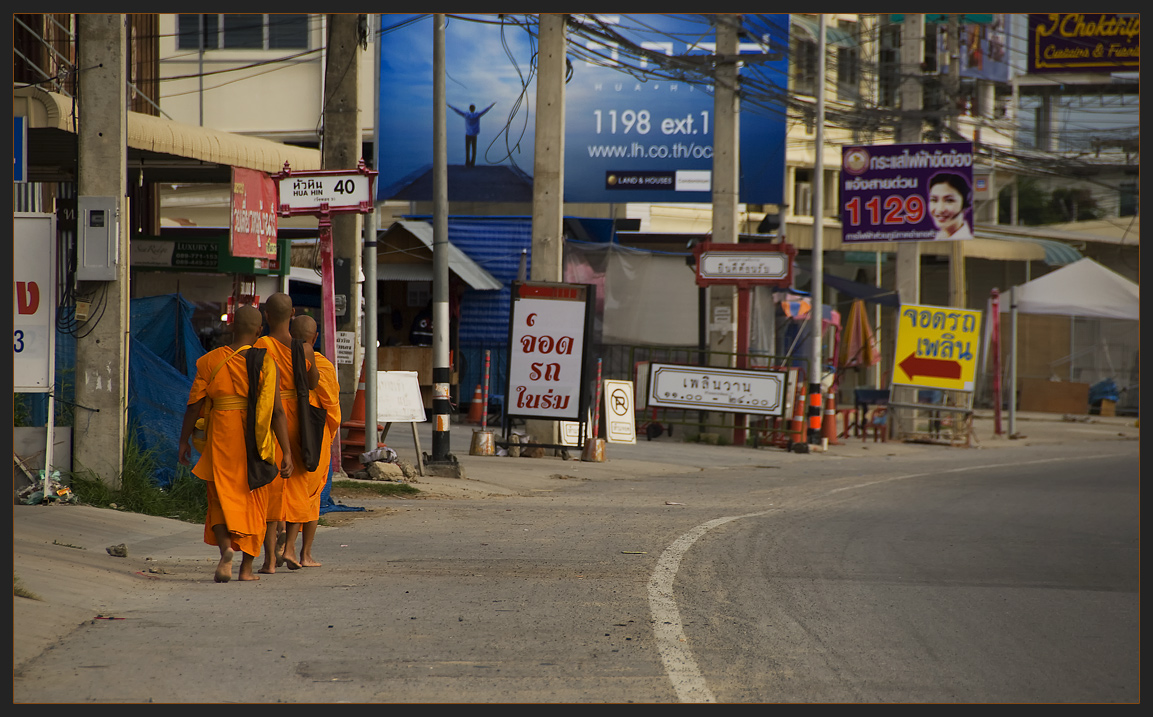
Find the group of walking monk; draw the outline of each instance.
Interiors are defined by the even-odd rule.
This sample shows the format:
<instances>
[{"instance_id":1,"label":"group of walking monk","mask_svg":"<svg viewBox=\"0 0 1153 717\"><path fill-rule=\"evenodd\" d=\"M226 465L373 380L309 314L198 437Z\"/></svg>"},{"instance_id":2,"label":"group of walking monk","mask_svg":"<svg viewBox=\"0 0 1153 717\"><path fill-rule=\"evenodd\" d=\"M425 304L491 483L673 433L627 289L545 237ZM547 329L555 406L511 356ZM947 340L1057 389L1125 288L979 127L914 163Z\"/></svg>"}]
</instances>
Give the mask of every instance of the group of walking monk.
<instances>
[{"instance_id":1,"label":"group of walking monk","mask_svg":"<svg viewBox=\"0 0 1153 717\"><path fill-rule=\"evenodd\" d=\"M319 520L321 495L328 479L332 445L340 425L339 384L333 363L313 348L317 335L316 321L307 315L295 316L290 296L277 292L264 303L264 317L255 306L238 307L232 320L232 343L203 355L198 361L181 430L178 461L189 466L195 432L203 425L204 441L191 473L207 483L208 506L204 534L204 543L219 547L220 558L214 573L215 582L231 581L235 551L242 554L238 580L251 581L285 566L292 570L322 566L311 551ZM317 430L299 408L308 404L325 410L318 462L311 471L306 461L303 431ZM263 564L254 571L254 562L263 550ZM307 404L298 399L305 386L308 393ZM266 320L269 333L261 335Z\"/></svg>"}]
</instances>

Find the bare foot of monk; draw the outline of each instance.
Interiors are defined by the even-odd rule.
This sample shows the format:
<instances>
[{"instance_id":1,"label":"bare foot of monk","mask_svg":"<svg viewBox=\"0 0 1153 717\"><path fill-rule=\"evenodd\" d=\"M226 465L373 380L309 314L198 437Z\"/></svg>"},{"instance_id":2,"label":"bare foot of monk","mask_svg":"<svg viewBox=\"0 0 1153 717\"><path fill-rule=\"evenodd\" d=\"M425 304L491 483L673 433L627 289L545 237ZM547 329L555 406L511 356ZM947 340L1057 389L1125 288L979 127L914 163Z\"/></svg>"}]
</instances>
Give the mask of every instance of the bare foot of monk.
<instances>
[{"instance_id":1,"label":"bare foot of monk","mask_svg":"<svg viewBox=\"0 0 1153 717\"><path fill-rule=\"evenodd\" d=\"M275 574L275 566L270 566L266 564L261 567L257 572L263 574Z\"/></svg>"},{"instance_id":2,"label":"bare foot of monk","mask_svg":"<svg viewBox=\"0 0 1153 717\"><path fill-rule=\"evenodd\" d=\"M303 567L321 567L322 563L314 558L310 554L306 554L302 552L300 562Z\"/></svg>"},{"instance_id":3,"label":"bare foot of monk","mask_svg":"<svg viewBox=\"0 0 1153 717\"><path fill-rule=\"evenodd\" d=\"M295 558L295 556L291 556L286 553L283 557L284 561L287 565L290 570L298 570L303 567L300 561Z\"/></svg>"},{"instance_id":4,"label":"bare foot of monk","mask_svg":"<svg viewBox=\"0 0 1153 717\"><path fill-rule=\"evenodd\" d=\"M260 580L259 576L255 575L252 568L253 562L253 557L246 554L242 557L242 561L238 575L238 580L243 581L247 581Z\"/></svg>"},{"instance_id":5,"label":"bare foot of monk","mask_svg":"<svg viewBox=\"0 0 1153 717\"><path fill-rule=\"evenodd\" d=\"M234 554L233 549L229 548L221 553L221 557L215 572L214 577L215 582L222 583L230 582L231 577L232 561Z\"/></svg>"},{"instance_id":6,"label":"bare foot of monk","mask_svg":"<svg viewBox=\"0 0 1153 717\"><path fill-rule=\"evenodd\" d=\"M280 531L277 533L275 550L276 554L276 567L281 567L285 565L286 561L284 556L287 536L285 531Z\"/></svg>"}]
</instances>

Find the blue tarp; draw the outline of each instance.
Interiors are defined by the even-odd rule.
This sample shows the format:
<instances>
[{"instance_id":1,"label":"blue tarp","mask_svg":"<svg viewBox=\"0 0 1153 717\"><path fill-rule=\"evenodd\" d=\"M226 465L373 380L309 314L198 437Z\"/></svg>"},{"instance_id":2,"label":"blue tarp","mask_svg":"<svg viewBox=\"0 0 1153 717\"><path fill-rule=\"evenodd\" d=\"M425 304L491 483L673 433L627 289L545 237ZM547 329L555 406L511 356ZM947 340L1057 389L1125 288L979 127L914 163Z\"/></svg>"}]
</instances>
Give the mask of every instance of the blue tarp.
<instances>
[{"instance_id":1,"label":"blue tarp","mask_svg":"<svg viewBox=\"0 0 1153 717\"><path fill-rule=\"evenodd\" d=\"M146 343L133 337L130 341L128 422L140 449L154 452L156 467L153 477L154 483L161 487L169 487L176 478L178 439L192 381L153 352Z\"/></svg>"},{"instance_id":2,"label":"blue tarp","mask_svg":"<svg viewBox=\"0 0 1153 717\"><path fill-rule=\"evenodd\" d=\"M153 451L156 464L154 482L161 487L169 487L176 477L178 440L197 359L205 353L191 322L194 306L178 294L132 299L130 309L130 329L128 421L140 448Z\"/></svg>"},{"instance_id":3,"label":"blue tarp","mask_svg":"<svg viewBox=\"0 0 1153 717\"><path fill-rule=\"evenodd\" d=\"M1089 390L1089 401L1090 405L1097 405L1103 400L1109 400L1114 402L1118 402L1120 398L1120 390L1114 380L1110 378L1098 382L1092 385Z\"/></svg>"},{"instance_id":4,"label":"blue tarp","mask_svg":"<svg viewBox=\"0 0 1153 717\"><path fill-rule=\"evenodd\" d=\"M157 356L190 379L195 375L195 362L205 352L191 322L195 306L177 293L131 300L130 313L131 336L145 345Z\"/></svg>"}]
</instances>

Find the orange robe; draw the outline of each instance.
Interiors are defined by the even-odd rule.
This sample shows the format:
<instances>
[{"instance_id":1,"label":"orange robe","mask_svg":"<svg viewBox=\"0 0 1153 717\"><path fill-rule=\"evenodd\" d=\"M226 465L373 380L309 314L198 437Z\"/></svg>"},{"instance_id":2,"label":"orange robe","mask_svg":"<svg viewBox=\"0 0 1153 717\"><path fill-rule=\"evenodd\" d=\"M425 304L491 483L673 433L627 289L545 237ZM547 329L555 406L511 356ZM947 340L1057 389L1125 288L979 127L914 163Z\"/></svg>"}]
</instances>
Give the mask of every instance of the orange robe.
<instances>
[{"instance_id":1,"label":"orange robe","mask_svg":"<svg viewBox=\"0 0 1153 717\"><path fill-rule=\"evenodd\" d=\"M290 478L284 488L284 502L287 521L296 524L319 520L321 497L328 478L328 472L332 462L331 447L336 433L340 427L339 385L335 367L327 358L317 352L315 356L319 371L319 382L317 388L309 392L309 403L327 410L326 423L321 448L321 459L315 471L305 473L305 480L294 480Z\"/></svg>"},{"instance_id":2,"label":"orange robe","mask_svg":"<svg viewBox=\"0 0 1153 717\"><path fill-rule=\"evenodd\" d=\"M206 397L213 402L208 421L206 446L192 470L193 474L208 483L208 511L205 523L204 542L210 545L218 545L211 526L225 523L232 539L232 548L253 556L259 555L264 540L269 486L264 486L254 491L249 489L247 474L247 450L245 436L249 387L245 352L235 353L213 377L213 372L233 351L223 346L206 354L196 362L196 372L187 403L192 404ZM266 354L260 381L273 380L273 363Z\"/></svg>"},{"instance_id":3,"label":"orange robe","mask_svg":"<svg viewBox=\"0 0 1153 717\"><path fill-rule=\"evenodd\" d=\"M266 348L268 355L272 357L280 372L280 393L282 406L286 417L293 467L293 472L287 480L278 477L271 482L266 516L268 521L286 521L286 482L296 480L305 480L304 464L300 442L298 410L292 362L291 347L270 336L261 336L253 345L259 348ZM275 459L278 466L283 456L281 448L278 443Z\"/></svg>"}]
</instances>

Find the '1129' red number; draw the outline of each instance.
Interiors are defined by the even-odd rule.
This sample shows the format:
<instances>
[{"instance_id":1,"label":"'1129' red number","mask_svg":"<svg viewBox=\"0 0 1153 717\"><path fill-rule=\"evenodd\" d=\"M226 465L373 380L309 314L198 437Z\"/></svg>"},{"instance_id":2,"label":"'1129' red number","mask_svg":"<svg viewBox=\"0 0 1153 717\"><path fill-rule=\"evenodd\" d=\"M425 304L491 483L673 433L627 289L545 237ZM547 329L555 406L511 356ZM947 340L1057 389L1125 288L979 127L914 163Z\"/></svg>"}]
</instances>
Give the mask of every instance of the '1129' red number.
<instances>
[{"instance_id":1,"label":"'1129' red number","mask_svg":"<svg viewBox=\"0 0 1153 717\"><path fill-rule=\"evenodd\" d=\"M923 198L918 195L910 195L903 197L896 195L890 195L882 202L881 198L875 196L864 203L864 208L869 214L869 224L873 226L881 225L918 224L925 218L925 204ZM854 226L861 224L862 203L860 197L855 197L846 204L849 215L849 223Z\"/></svg>"}]
</instances>

